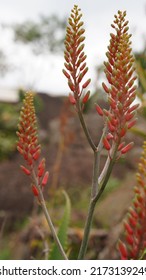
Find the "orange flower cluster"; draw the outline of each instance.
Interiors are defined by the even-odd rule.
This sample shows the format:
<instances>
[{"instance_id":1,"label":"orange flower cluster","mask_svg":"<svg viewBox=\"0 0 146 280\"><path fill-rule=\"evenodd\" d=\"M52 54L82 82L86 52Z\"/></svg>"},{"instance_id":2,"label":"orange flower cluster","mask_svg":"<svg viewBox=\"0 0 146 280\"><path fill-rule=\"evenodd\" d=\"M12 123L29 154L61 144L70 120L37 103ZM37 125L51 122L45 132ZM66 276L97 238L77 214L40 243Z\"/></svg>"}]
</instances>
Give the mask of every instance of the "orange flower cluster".
<instances>
[{"instance_id":1,"label":"orange flower cluster","mask_svg":"<svg viewBox=\"0 0 146 280\"><path fill-rule=\"evenodd\" d=\"M133 105L136 95L136 87L134 83L136 79L136 76L134 76L135 68L133 64L135 59L131 53L131 44L130 40L131 35L128 34L128 21L125 20L126 12L118 11L118 15L115 15L115 19L113 24L110 26L115 30L115 34L111 33L110 36L111 37L109 46L106 55L109 61L104 62L105 68L105 74L109 85L102 83L104 91L108 94L108 101L110 106L109 110L102 110L97 104L96 109L99 115L105 117L109 133L103 140L104 147L108 150L112 149L111 148L111 142L117 143L119 152L123 154L127 152L132 148L133 144L131 143L125 146L125 144L122 140L126 133L128 129L129 129L136 124L135 112L139 105L137 104Z\"/></svg>"},{"instance_id":2,"label":"orange flower cluster","mask_svg":"<svg viewBox=\"0 0 146 280\"><path fill-rule=\"evenodd\" d=\"M136 259L136 260L140 259L144 257L145 259L144 252L145 248L146 250L146 142L145 140L143 147L143 152L141 157L138 169L137 178L137 187L134 188L134 191L135 195L133 201L132 207L129 208L128 214L126 219L124 222L125 234L124 238L125 242L119 241L118 245L120 254L121 255L121 259Z\"/></svg>"},{"instance_id":3,"label":"orange flower cluster","mask_svg":"<svg viewBox=\"0 0 146 280\"><path fill-rule=\"evenodd\" d=\"M21 165L21 168L26 175L31 175L34 182L33 182L32 186L32 190L35 196L38 196L39 192L37 186L41 186L42 187L46 185L48 180L49 173L45 171L45 159L42 159L37 168L37 171L35 171L36 165L37 160L39 160L41 151L41 148L38 142L37 129L37 123L34 105L34 98L32 93L30 92L29 92L25 94L25 97L23 102L23 106L20 113L20 118L18 128L17 135L19 138L17 145L17 148L19 152L23 157L25 161L27 166L25 166ZM33 174L36 174L35 178L34 178Z\"/></svg>"},{"instance_id":4,"label":"orange flower cluster","mask_svg":"<svg viewBox=\"0 0 146 280\"><path fill-rule=\"evenodd\" d=\"M83 43L85 39L84 34L85 30L83 27L83 21L81 21L82 13L81 15L80 10L77 5L74 5L74 7L71 12L71 15L68 20L69 24L67 27L66 32L65 45L65 49L64 53L65 63L64 62L65 69L62 70L64 74L68 80L68 84L71 91L69 95L69 99L71 103L71 104L75 105L78 100L80 99L83 105L88 101L90 94L90 92L85 90L88 86L91 80L91 79L86 80L83 84L82 82L84 77L88 70L88 68L86 64L86 57L87 57L84 52L84 43ZM82 97L82 101L81 99L81 95Z\"/></svg>"}]
</instances>

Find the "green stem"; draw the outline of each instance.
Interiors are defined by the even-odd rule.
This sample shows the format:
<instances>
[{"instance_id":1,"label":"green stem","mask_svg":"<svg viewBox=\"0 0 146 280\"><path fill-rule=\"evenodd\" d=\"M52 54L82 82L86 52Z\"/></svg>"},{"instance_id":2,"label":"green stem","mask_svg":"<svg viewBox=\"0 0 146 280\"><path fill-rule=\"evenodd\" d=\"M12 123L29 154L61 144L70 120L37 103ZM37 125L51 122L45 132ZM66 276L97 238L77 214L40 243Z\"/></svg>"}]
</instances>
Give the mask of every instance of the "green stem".
<instances>
[{"instance_id":1,"label":"green stem","mask_svg":"<svg viewBox=\"0 0 146 280\"><path fill-rule=\"evenodd\" d=\"M80 249L78 257L79 260L84 259L84 255L85 256L88 244L89 236L90 231L92 223L94 211L96 204L104 190L111 174L115 162L115 158L117 149L116 147L113 147L114 151L113 152L113 158L112 158L108 167L108 169L103 182L96 196L92 199L91 200L89 207L88 213L85 225L84 234Z\"/></svg>"},{"instance_id":2,"label":"green stem","mask_svg":"<svg viewBox=\"0 0 146 280\"><path fill-rule=\"evenodd\" d=\"M97 190L98 176L99 170L99 166L98 168L99 162L98 164L99 155L98 157L99 151L98 153L97 150L94 153L94 158L93 175L92 185L91 194L91 198L89 207L86 221L85 226L84 235L81 246L78 258L81 259L82 259L84 250L86 251L87 248L89 235L92 223L92 219L94 211L95 205L96 204L94 200L95 196L96 198Z\"/></svg>"},{"instance_id":3,"label":"green stem","mask_svg":"<svg viewBox=\"0 0 146 280\"><path fill-rule=\"evenodd\" d=\"M103 138L105 134L107 128L106 127L105 125L105 129L104 127L103 132L99 142L98 146L94 152L94 161L93 170L93 174L91 194L91 198L94 198L97 194L99 186L99 182L98 177L99 179L100 165L100 161L101 153L103 146Z\"/></svg>"},{"instance_id":4,"label":"green stem","mask_svg":"<svg viewBox=\"0 0 146 280\"><path fill-rule=\"evenodd\" d=\"M54 227L47 209L45 201L42 194L42 190L40 193L41 199L40 203L47 221L47 222L49 226L53 237L63 258L66 260L68 259L61 244L59 239L57 235Z\"/></svg>"},{"instance_id":5,"label":"green stem","mask_svg":"<svg viewBox=\"0 0 146 280\"><path fill-rule=\"evenodd\" d=\"M96 151L97 148L92 139L89 132L84 119L80 106L79 101L77 103L77 108L78 114L80 121L81 124L84 132L89 144L93 151Z\"/></svg>"},{"instance_id":6,"label":"green stem","mask_svg":"<svg viewBox=\"0 0 146 280\"><path fill-rule=\"evenodd\" d=\"M113 167L115 163L115 158L113 158L110 163L108 167L107 174L106 172L105 178L97 195L95 198L95 203L97 203L97 201L98 201L106 186L112 171Z\"/></svg>"},{"instance_id":7,"label":"green stem","mask_svg":"<svg viewBox=\"0 0 146 280\"><path fill-rule=\"evenodd\" d=\"M81 245L78 257L79 261L80 260L84 259L85 254L87 249L89 237L89 235L92 223L94 210L95 208L96 203L95 199L92 199L90 203L87 217L84 230L84 234Z\"/></svg>"},{"instance_id":8,"label":"green stem","mask_svg":"<svg viewBox=\"0 0 146 280\"><path fill-rule=\"evenodd\" d=\"M100 165L101 152L103 147L103 139L105 135L107 129L107 125L106 124L103 130L103 132L98 145L97 149L98 153L97 158L97 169L96 173L97 171L96 175L97 173L96 177L97 183L96 182L97 187L95 188L97 188L96 193L96 195L100 185L99 179Z\"/></svg>"},{"instance_id":9,"label":"green stem","mask_svg":"<svg viewBox=\"0 0 146 280\"><path fill-rule=\"evenodd\" d=\"M40 186L38 184L35 173L33 170L33 177L35 181L37 188L39 192L39 201L45 216L50 229L54 240L57 245L60 252L63 258L63 259L68 260L68 259L61 244L59 239L57 235L53 224L47 208L46 205L44 198L43 193Z\"/></svg>"},{"instance_id":10,"label":"green stem","mask_svg":"<svg viewBox=\"0 0 146 280\"><path fill-rule=\"evenodd\" d=\"M97 188L98 178L98 174L99 170L98 165L99 161L98 163L99 156L97 155L99 154L96 150L94 153L94 158L93 173L92 185L91 194L91 199L95 197L97 193Z\"/></svg>"},{"instance_id":11,"label":"green stem","mask_svg":"<svg viewBox=\"0 0 146 280\"><path fill-rule=\"evenodd\" d=\"M108 162L102 175L106 175L103 177L103 184L101 181L101 186L99 190L98 191L99 184L100 186L99 180L99 176L100 160L101 152L103 145L102 141L107 128L105 125L99 144L97 148L92 140L92 139L88 130L85 122L83 116L79 101L79 99L76 105L76 106L81 125L88 141L88 142L92 149L94 153L94 158L93 175L91 193L91 198L87 216L85 224L84 233L78 257L78 259L84 259L85 254L87 249L90 231L92 223L95 206L97 202L105 188L111 173L115 160L116 150L117 150L116 146L117 145L113 146L112 153L112 157L113 159Z\"/></svg>"}]
</instances>

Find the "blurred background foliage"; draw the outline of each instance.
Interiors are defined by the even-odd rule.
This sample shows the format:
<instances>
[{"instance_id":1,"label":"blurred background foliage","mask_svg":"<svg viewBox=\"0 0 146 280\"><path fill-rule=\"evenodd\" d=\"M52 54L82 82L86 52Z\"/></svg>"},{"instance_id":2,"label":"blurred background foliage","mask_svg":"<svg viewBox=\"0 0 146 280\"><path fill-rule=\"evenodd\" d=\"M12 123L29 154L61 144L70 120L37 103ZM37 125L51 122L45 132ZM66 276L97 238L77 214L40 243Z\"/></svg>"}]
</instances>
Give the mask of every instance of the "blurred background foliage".
<instances>
[{"instance_id":1,"label":"blurred background foliage","mask_svg":"<svg viewBox=\"0 0 146 280\"><path fill-rule=\"evenodd\" d=\"M60 19L57 15L53 15L51 16L40 16L39 20L37 22L31 21L27 21L21 24L14 24L12 27L14 34L14 39L16 43L20 43L27 44L31 47L34 53L38 55L39 54L51 52L52 53L57 53L62 51L63 49L64 36L65 32L66 23L66 19Z\"/></svg>"},{"instance_id":2,"label":"blurred background foliage","mask_svg":"<svg viewBox=\"0 0 146 280\"><path fill-rule=\"evenodd\" d=\"M13 39L16 44L23 44L24 46L29 46L32 51L35 55L39 55L40 53L49 54L51 53L56 54L61 54L63 50L63 45L66 23L66 19L61 19L55 15L49 16L51 17L41 16L36 22L32 21L27 21L20 24L15 24L11 26L3 26L9 29L13 32ZM19 100L16 104L12 104L4 102L0 102L0 161L9 158L11 158L16 151L16 143L17 139L16 134L19 112L22 105L22 101L24 97L25 90L18 89ZM81 186L76 186L68 190L68 191L75 209L73 218L76 225L76 233L79 238L79 243L83 233L80 229L83 227L84 213L86 208L87 208L89 196L89 188L86 187L85 191L81 191ZM146 48L145 45L139 53L135 53L137 74L138 74L138 88L137 93L142 105L139 110L139 114L146 119ZM92 109L99 100L106 101L106 97L100 85L100 81L104 79L103 70L103 66L100 65L95 68L96 77L93 91L88 103L85 105L84 113L86 113ZM3 76L12 69L4 50L0 50L0 75ZM121 180L117 179L111 177L103 197L104 200L113 190L114 192L121 184ZM1 247L0 259L11 259L11 253L7 245L7 239ZM146 139L146 130L144 126L142 129L136 127L131 130L141 137ZM36 112L43 110L43 105L38 95L35 95L35 104ZM61 207L55 197L56 209L52 216L56 217L60 212ZM31 245L34 249L40 246L40 239L33 238ZM75 240L72 246L76 251L77 255L78 244ZM96 217L94 224L96 228L99 221ZM53 208L53 203L49 201L49 207ZM77 219L80 214L81 219ZM62 167L59 166L59 172ZM74 235L70 238L75 238ZM93 243L92 248L95 247ZM103 225L104 223L104 217L103 219Z\"/></svg>"},{"instance_id":3,"label":"blurred background foliage","mask_svg":"<svg viewBox=\"0 0 146 280\"><path fill-rule=\"evenodd\" d=\"M138 96L140 99L142 103L143 114L146 118L146 46L143 51L139 53L135 53L136 63L136 68L138 76L138 93L137 91Z\"/></svg>"},{"instance_id":4,"label":"blurred background foliage","mask_svg":"<svg viewBox=\"0 0 146 280\"><path fill-rule=\"evenodd\" d=\"M12 106L11 104L0 103L0 160L5 159L3 158L9 157L13 154L16 148L16 131L19 114L17 109L16 106Z\"/></svg>"},{"instance_id":5,"label":"blurred background foliage","mask_svg":"<svg viewBox=\"0 0 146 280\"><path fill-rule=\"evenodd\" d=\"M50 16L40 16L37 22L31 21L26 21L22 23L10 25L3 24L1 27L5 29L11 30L13 34L13 41L17 44L29 45L33 53L37 55L44 53L60 53L63 49L64 34L65 34L66 19L61 19L56 15L52 15ZM0 161L5 158L10 157L15 152L16 148L16 132L19 115L19 113L24 95L24 90L18 90L19 99L18 104L11 104L4 102L0 102ZM16 67L11 65L5 52L6 51L0 48L0 75L3 76L7 74L10 71ZM35 99L35 107L37 112L43 109L43 105L40 98L37 96Z\"/></svg>"}]
</instances>

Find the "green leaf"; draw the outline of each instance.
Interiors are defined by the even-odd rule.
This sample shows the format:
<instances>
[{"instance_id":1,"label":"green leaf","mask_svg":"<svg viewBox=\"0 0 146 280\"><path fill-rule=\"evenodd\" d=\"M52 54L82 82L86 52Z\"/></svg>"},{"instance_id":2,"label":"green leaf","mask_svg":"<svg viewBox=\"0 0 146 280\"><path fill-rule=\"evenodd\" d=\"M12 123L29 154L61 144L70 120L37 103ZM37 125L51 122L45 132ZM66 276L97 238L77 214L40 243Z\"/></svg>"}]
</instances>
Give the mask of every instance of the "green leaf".
<instances>
[{"instance_id":1,"label":"green leaf","mask_svg":"<svg viewBox=\"0 0 146 280\"><path fill-rule=\"evenodd\" d=\"M65 198L65 208L63 216L60 222L60 225L58 231L58 237L61 243L64 250L67 246L67 235L69 223L70 220L71 206L70 200L66 192L64 191L63 190L63 194ZM52 247L52 249L49 258L51 260L59 260L63 259L63 258L55 242Z\"/></svg>"},{"instance_id":2,"label":"green leaf","mask_svg":"<svg viewBox=\"0 0 146 280\"><path fill-rule=\"evenodd\" d=\"M142 130L136 127L132 127L131 129L131 133L132 132L137 135L145 139L146 139L146 133Z\"/></svg>"},{"instance_id":3,"label":"green leaf","mask_svg":"<svg viewBox=\"0 0 146 280\"><path fill-rule=\"evenodd\" d=\"M142 253L141 258L140 256L139 260L144 260L146 255L146 248L145 248Z\"/></svg>"}]
</instances>

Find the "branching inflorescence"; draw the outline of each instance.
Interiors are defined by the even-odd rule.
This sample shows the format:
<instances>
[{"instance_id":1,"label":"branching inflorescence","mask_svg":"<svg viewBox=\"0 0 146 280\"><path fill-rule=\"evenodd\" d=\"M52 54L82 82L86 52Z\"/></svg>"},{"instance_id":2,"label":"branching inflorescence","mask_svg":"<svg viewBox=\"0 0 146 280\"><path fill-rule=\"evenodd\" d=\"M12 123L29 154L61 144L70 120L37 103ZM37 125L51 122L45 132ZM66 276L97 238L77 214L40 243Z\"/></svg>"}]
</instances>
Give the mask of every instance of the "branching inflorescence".
<instances>
[{"instance_id":1,"label":"branching inflorescence","mask_svg":"<svg viewBox=\"0 0 146 280\"><path fill-rule=\"evenodd\" d=\"M144 142L143 146L143 150L142 154L138 168L137 179L137 185L134 189L134 194L135 192L134 198L132 204L133 205L129 208L127 216L124 222L124 233L125 231L124 239L122 242L121 239L118 243L118 246L121 257L121 259L134 259L136 260L145 258L146 238L146 142Z\"/></svg>"},{"instance_id":2,"label":"branching inflorescence","mask_svg":"<svg viewBox=\"0 0 146 280\"><path fill-rule=\"evenodd\" d=\"M96 103L96 112L103 118L104 122L103 132L99 141L98 146L94 143L86 125L83 115L84 104L89 101L90 91L86 88L89 86L91 79L84 79L88 69L86 62L86 56L84 50L85 31L83 27L82 15L80 10L77 5L74 5L69 18L66 32L64 56L65 60L63 72L67 80L70 91L69 95L69 99L78 114L80 122L89 144L93 151L94 155L93 174L91 190L91 195L87 217L86 219L83 238L79 252L78 259L84 259L87 247L95 206L106 186L116 160L123 154L127 153L133 146L132 142L125 144L123 139L127 132L136 123L136 110L139 104L132 104L136 97L136 87L134 83L136 79L134 75L135 70L134 63L134 58L131 52L131 44L130 39L131 35L128 34L128 21L125 20L126 12L119 11L115 17L114 22L111 26L115 30L115 34L111 33L111 37L107 55L108 60L104 63L105 67L105 74L107 79L107 83L103 83L103 88L108 97L109 109L105 110ZM25 95L23 107L20 114L20 120L17 134L19 138L17 146L18 150L26 162L26 166L21 166L24 173L31 177L32 186L32 190L43 210L55 241L64 259L68 259L57 236L48 212L43 195L43 187L47 184L49 173L45 171L45 159L39 160L40 156L41 148L38 141L35 110L33 103L33 94L29 92ZM125 246L120 240L119 245L120 251L123 259L133 256L137 256L138 248L143 248L144 244L144 239L137 239L142 229L144 234L145 227L143 222L146 216L146 210L144 198L145 190L143 181L145 173L144 169L144 165L146 153L146 144L144 150L144 157L142 157L137 178L140 189L135 188L136 196L129 214L128 219L125 223L126 236L129 246L127 250ZM107 159L101 171L100 160L101 152L104 147L108 151ZM134 248L130 247L130 242L134 244ZM133 232L137 238L132 237ZM138 225L135 229L132 225Z\"/></svg>"},{"instance_id":3,"label":"branching inflorescence","mask_svg":"<svg viewBox=\"0 0 146 280\"><path fill-rule=\"evenodd\" d=\"M87 128L83 115L84 104L88 101L90 93L91 92L86 89L90 83L91 79L87 79L83 83L83 79L88 70L86 63L86 56L84 52L84 43L85 38L83 35L85 31L81 19L82 15L79 8L75 5L71 12L68 22L66 33L64 57L65 57L65 69L62 71L68 80L68 84L71 91L69 95L69 100L75 107L79 117L83 130L94 153L94 160L93 175L91 193L91 198L87 220L86 221L84 235L79 255L79 258L83 258L85 254L87 246L90 227L95 206L98 200L105 188L111 173L115 161L123 154L127 153L132 148L133 144L132 142L125 144L123 138L127 132L136 122L135 112L138 107L138 103L133 105L136 95L136 87L134 83L136 79L134 75L135 70L134 63L134 58L131 52L132 52L130 39L131 35L128 34L128 21L125 20L126 12L119 11L115 18L114 22L111 26L115 30L115 34L111 33L111 38L107 54L108 61L104 63L105 65L105 72L108 84L103 83L103 88L108 96L109 110L102 109L97 103L96 107L96 111L104 120L104 129L98 145L96 146ZM108 152L108 156L103 169L100 174L100 157L103 146Z\"/></svg>"},{"instance_id":4,"label":"branching inflorescence","mask_svg":"<svg viewBox=\"0 0 146 280\"><path fill-rule=\"evenodd\" d=\"M105 68L105 72L108 84L103 83L103 90L107 93L109 105L110 106L109 110L102 109L99 105L96 105L96 109L99 115L103 117L108 133L103 136L103 146L109 151L112 149L113 144L116 145L119 152L119 155L124 154L132 148L133 142L125 145L123 138L128 130L136 124L135 112L139 105L135 104L133 105L136 95L136 87L134 83L136 79L134 75L135 70L134 63L134 58L131 52L132 51L130 39L131 35L128 34L128 21L125 20L126 12L118 11L118 15L115 15L114 23L110 26L115 30L115 34L111 33L110 43L108 47L107 55L108 61L104 62ZM84 52L84 44L85 36L83 36L85 31L83 27L83 21L81 21L82 14L80 13L80 9L75 5L71 12L71 16L69 18L66 33L64 57L65 57L65 69L63 69L63 74L67 77L70 90L69 99L72 104L76 106L78 114L85 104L89 100L90 90L86 91L86 87L90 84L91 79L87 79L83 84L83 79L88 70L86 63L86 56ZM94 151L96 149L93 143L90 144Z\"/></svg>"}]
</instances>

